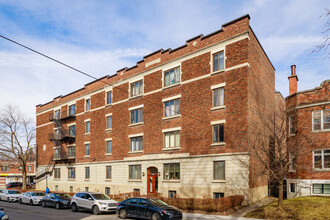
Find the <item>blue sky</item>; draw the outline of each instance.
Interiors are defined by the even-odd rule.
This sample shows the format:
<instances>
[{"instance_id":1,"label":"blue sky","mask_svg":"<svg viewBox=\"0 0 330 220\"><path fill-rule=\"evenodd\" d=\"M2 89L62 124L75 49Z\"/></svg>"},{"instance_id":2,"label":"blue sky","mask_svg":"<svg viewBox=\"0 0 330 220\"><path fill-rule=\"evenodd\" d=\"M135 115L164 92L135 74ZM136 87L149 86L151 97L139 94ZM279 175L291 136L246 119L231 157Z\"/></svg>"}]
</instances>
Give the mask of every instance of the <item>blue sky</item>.
<instances>
[{"instance_id":1,"label":"blue sky","mask_svg":"<svg viewBox=\"0 0 330 220\"><path fill-rule=\"evenodd\" d=\"M321 43L323 39L322 32L325 28L326 18L321 16L325 13L324 8L330 8L329 0L303 0L281 1L253 0L249 1L187 0L142 0L110 1L92 0L88 1L78 0L63 1L59 0L38 1L28 0L0 0L0 34L20 42L99 78L105 75L112 75L119 69L132 66L144 56L161 48L175 48L184 44L186 40L201 33L205 35L221 28L221 25L245 14L250 14L252 27L265 50L276 69L276 87L284 96L288 96L288 82L287 77L290 73L290 65L297 64L298 84L299 90L311 89L317 86L324 80L330 78L330 59L325 57L325 52L311 53L316 45ZM0 71L2 85L0 89L0 100L2 104L11 103L17 104L31 117L35 117L35 105L47 102L60 95L64 95L82 87L93 79L86 77L4 40L0 38Z\"/></svg>"}]
</instances>

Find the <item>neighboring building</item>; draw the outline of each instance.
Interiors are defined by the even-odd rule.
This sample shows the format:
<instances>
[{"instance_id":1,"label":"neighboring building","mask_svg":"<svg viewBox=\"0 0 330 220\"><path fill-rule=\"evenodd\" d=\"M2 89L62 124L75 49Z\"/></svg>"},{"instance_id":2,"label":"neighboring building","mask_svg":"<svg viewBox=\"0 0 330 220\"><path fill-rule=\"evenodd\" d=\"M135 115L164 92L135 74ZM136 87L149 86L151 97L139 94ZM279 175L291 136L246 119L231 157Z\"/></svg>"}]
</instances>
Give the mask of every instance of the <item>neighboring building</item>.
<instances>
[{"instance_id":1,"label":"neighboring building","mask_svg":"<svg viewBox=\"0 0 330 220\"><path fill-rule=\"evenodd\" d=\"M323 81L320 86L310 90L301 91L297 92L297 84L298 78L295 69L295 65L293 65L291 75L289 78L289 95L286 99L286 103L288 114L288 143L297 141L297 138L304 138L306 142L312 144L301 144L299 147L303 148L303 154L296 158L290 167L290 173L287 180L287 197L290 198L297 196L316 195L330 195L330 109L330 80Z\"/></svg>"},{"instance_id":2,"label":"neighboring building","mask_svg":"<svg viewBox=\"0 0 330 220\"><path fill-rule=\"evenodd\" d=\"M256 177L255 172L258 168L258 161L248 156L247 143L250 133L263 129L262 120L275 106L275 78L274 69L249 24L250 17L247 15L223 25L221 29L206 36L200 35L186 41L186 44L175 49L159 50L146 56L133 67L120 69L114 76L106 76L87 84L83 88L64 96L60 96L45 104L36 106L37 118L37 189L43 189L48 185L51 190L69 191L88 190L115 194L135 191L144 195L157 192L165 196L187 198L215 198L237 194L247 195L253 201L268 195L267 177Z\"/></svg>"},{"instance_id":3,"label":"neighboring building","mask_svg":"<svg viewBox=\"0 0 330 220\"><path fill-rule=\"evenodd\" d=\"M14 163L11 161L2 161L4 160L0 161L0 188L4 188L9 182L22 182L22 175L21 168L18 163ZM34 180L35 174L35 162L33 161L28 161L27 164L26 168L27 174L27 184L31 184Z\"/></svg>"}]
</instances>

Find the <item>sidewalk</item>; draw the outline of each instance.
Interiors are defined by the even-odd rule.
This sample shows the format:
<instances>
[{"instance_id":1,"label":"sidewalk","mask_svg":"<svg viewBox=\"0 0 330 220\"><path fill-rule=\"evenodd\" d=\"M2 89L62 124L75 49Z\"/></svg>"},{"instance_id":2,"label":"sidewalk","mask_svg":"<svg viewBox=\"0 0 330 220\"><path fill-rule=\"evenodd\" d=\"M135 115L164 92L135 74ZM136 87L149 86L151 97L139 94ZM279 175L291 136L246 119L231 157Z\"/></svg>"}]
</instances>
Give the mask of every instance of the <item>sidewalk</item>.
<instances>
[{"instance_id":1,"label":"sidewalk","mask_svg":"<svg viewBox=\"0 0 330 220\"><path fill-rule=\"evenodd\" d=\"M250 218L231 216L212 215L207 214L189 213L183 213L183 219L190 219L198 220L198 219L202 220L206 219L225 220L255 220L254 218ZM258 220L260 220L259 218Z\"/></svg>"}]
</instances>

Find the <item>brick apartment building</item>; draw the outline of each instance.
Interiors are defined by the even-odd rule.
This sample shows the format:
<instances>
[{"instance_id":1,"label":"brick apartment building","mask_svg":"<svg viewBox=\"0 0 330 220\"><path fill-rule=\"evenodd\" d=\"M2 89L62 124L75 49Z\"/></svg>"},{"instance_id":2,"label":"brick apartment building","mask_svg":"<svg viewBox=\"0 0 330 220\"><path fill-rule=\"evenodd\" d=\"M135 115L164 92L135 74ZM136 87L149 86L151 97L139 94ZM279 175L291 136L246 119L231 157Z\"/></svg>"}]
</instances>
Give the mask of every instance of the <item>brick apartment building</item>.
<instances>
[{"instance_id":1,"label":"brick apartment building","mask_svg":"<svg viewBox=\"0 0 330 220\"><path fill-rule=\"evenodd\" d=\"M10 161L0 160L0 168L1 166L0 175L0 188L5 188L6 184L10 182L22 182L22 175L21 168L18 163L14 163ZM27 184L31 183L34 181L35 173L35 161L28 161L26 166L27 172Z\"/></svg>"},{"instance_id":2,"label":"brick apartment building","mask_svg":"<svg viewBox=\"0 0 330 220\"><path fill-rule=\"evenodd\" d=\"M110 194L125 193L135 191L144 195L157 192L164 196L185 198L218 197L236 194L242 194L253 200L267 195L267 178L253 175L258 166L257 161L249 157L246 145L251 131L262 129L262 118L273 109L275 101L275 84L274 69L249 24L250 17L246 15L223 25L221 29L206 36L200 35L186 41L186 44L175 49L158 50L146 56L133 67L118 70L116 74L104 77L87 84L83 88L64 96L57 97L48 103L36 106L37 117L37 189L43 189L48 185L51 190L68 191L98 191ZM261 111L263 115L254 114ZM242 165L244 160L248 166Z\"/></svg>"},{"instance_id":3,"label":"brick apartment building","mask_svg":"<svg viewBox=\"0 0 330 220\"><path fill-rule=\"evenodd\" d=\"M295 65L293 65L291 75L289 78L289 95L286 99L286 106L289 116L288 134L289 132L288 143L293 141L302 136L309 138L308 144L302 144L300 148L304 148L304 153L293 160L294 161L289 169L290 172L287 181L287 197L290 198L298 196L315 195L330 195L330 108L330 80L323 81L320 86L313 89L302 91L297 91L297 87L298 77L295 70Z\"/></svg>"}]
</instances>

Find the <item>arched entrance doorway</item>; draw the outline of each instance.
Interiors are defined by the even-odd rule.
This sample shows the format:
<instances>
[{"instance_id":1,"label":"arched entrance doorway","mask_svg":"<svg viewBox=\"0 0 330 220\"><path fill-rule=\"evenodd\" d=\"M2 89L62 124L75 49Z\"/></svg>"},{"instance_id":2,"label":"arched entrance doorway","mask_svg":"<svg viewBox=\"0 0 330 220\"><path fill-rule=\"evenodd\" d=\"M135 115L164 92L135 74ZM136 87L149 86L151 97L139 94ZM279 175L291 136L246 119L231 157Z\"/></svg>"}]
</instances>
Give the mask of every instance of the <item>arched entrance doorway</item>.
<instances>
[{"instance_id":1,"label":"arched entrance doorway","mask_svg":"<svg viewBox=\"0 0 330 220\"><path fill-rule=\"evenodd\" d=\"M147 190L148 194L154 194L158 193L158 169L155 167L149 167L147 170Z\"/></svg>"}]
</instances>

